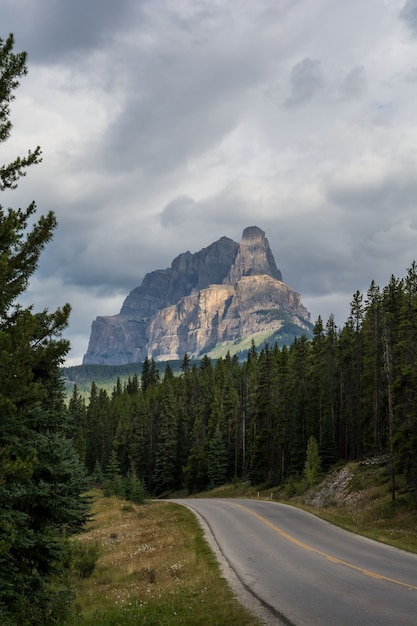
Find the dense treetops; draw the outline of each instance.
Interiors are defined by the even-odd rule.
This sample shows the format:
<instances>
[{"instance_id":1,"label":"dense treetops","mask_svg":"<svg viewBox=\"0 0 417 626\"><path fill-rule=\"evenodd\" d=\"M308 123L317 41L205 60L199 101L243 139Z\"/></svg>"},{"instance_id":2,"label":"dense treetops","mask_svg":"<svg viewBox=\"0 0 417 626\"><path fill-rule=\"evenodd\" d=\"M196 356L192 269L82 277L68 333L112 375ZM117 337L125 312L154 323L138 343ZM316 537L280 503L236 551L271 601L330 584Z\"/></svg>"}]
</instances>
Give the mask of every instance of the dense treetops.
<instances>
[{"instance_id":1,"label":"dense treetops","mask_svg":"<svg viewBox=\"0 0 417 626\"><path fill-rule=\"evenodd\" d=\"M380 455L386 459L392 472L392 495L396 489L396 473L401 474L408 488L417 490L417 266L413 262L404 279L392 277L388 285L381 289L372 282L366 296L356 291L351 302L351 312L343 327L337 328L332 315L325 324L320 317L315 324L312 341L302 335L288 347L268 346L258 350L253 345L244 363L229 355L212 362L207 356L193 365L185 354L179 374L175 375L169 365L160 375L155 361L146 359L142 365L142 376L135 375L122 385L119 379L111 394L93 385L86 403L75 386L68 408L74 427L73 437L89 474L98 464L104 472L112 453L116 452L121 475L133 472L151 493L162 494L185 487L192 492L232 480L249 480L257 484L278 484L294 476L305 476L310 483L337 461L361 460L366 456Z\"/></svg>"}]
</instances>

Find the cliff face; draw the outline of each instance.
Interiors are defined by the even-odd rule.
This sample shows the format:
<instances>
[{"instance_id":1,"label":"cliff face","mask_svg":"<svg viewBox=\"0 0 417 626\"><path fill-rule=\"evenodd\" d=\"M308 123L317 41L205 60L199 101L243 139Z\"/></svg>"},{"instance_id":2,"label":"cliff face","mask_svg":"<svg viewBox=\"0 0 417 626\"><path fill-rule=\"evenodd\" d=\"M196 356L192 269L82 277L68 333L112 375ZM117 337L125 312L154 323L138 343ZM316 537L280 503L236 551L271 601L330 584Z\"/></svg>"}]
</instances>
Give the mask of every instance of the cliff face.
<instances>
[{"instance_id":1,"label":"cliff face","mask_svg":"<svg viewBox=\"0 0 417 626\"><path fill-rule=\"evenodd\" d=\"M146 275L141 285L128 295L118 315L97 318L93 323L89 345L82 363L119 364L142 361L147 357L161 360L182 359L185 353L194 358L209 353L216 347L223 346L232 353L242 342L279 336L279 331L289 324L306 332L311 330L310 314L301 303L300 295L282 282L282 276L277 267L264 232L255 226L244 229L240 245L225 237L194 254L187 252L179 255L167 270L157 270Z\"/></svg>"},{"instance_id":2,"label":"cliff face","mask_svg":"<svg viewBox=\"0 0 417 626\"><path fill-rule=\"evenodd\" d=\"M269 243L263 231L257 227L248 227L243 231L242 240L239 245L235 259L226 279L222 282L233 284L244 276L263 275L268 275L282 282L282 273L277 269L274 258L270 249Z\"/></svg>"}]
</instances>

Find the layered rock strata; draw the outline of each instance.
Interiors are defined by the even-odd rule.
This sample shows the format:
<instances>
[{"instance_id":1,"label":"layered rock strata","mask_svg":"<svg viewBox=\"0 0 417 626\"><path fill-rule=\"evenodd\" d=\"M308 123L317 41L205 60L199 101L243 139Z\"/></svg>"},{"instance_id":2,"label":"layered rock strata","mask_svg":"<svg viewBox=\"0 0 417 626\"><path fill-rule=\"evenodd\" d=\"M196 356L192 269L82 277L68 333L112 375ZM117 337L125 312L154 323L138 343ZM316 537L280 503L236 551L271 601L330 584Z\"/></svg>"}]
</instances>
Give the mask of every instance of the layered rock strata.
<instances>
[{"instance_id":1,"label":"layered rock strata","mask_svg":"<svg viewBox=\"0 0 417 626\"><path fill-rule=\"evenodd\" d=\"M143 361L146 357L162 360L182 359L185 353L196 358L209 353L219 344L230 345L230 351L244 338L266 337L276 334L288 323L307 332L311 330L310 314L301 302L300 295L283 282L264 232L254 225L244 229L240 245L225 236L197 253L185 252L176 257L168 269L155 271L146 275L141 285L129 293L118 315L99 317L93 322L88 349L83 359L83 363L120 364Z\"/></svg>"}]
</instances>

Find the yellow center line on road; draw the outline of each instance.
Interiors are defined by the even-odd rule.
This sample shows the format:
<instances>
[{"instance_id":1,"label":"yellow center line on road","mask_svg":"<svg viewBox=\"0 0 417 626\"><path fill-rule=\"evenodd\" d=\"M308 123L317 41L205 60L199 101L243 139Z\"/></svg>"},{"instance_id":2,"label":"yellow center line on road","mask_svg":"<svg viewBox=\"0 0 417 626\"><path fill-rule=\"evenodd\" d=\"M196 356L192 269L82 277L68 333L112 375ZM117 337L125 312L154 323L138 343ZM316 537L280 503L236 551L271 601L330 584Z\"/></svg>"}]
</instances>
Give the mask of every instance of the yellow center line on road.
<instances>
[{"instance_id":1,"label":"yellow center line on road","mask_svg":"<svg viewBox=\"0 0 417 626\"><path fill-rule=\"evenodd\" d=\"M372 578L382 580L402 586L412 590L417 590L417 586L394 579L385 576L362 568L350 563L332 556L313 547L301 541L290 535L274 524L262 516L243 505L235 503L229 503L231 505L242 509L253 515L270 528L292 543L304 549L317 554L335 563L340 564L352 569Z\"/></svg>"}]
</instances>

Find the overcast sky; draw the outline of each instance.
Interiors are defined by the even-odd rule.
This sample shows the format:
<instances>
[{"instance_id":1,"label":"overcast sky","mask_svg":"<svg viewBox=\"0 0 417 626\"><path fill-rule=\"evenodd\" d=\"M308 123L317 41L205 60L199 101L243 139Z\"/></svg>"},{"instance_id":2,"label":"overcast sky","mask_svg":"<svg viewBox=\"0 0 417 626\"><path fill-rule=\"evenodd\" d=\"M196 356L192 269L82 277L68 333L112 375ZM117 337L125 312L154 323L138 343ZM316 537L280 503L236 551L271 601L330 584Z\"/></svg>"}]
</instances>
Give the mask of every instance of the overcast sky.
<instances>
[{"instance_id":1,"label":"overcast sky","mask_svg":"<svg viewBox=\"0 0 417 626\"><path fill-rule=\"evenodd\" d=\"M13 137L1 147L3 164L39 144L43 151L43 163L30 169L16 191L1 194L0 204L16 208L36 201L40 215L53 208L60 222L52 243L47 246L27 295L35 310L52 309L68 301L73 307L67 335L73 345L67 364L78 365L87 349L91 325L96 316L119 313L124 298L151 270L167 268L180 252L195 252L224 236L240 241L244 227L255 225L264 229L284 281L300 293L314 320L334 314L338 325L345 323L354 291L366 292L372 279L383 288L392 274L402 278L417 255L417 0L0 0L0 38L15 33L15 51L27 50L29 73L22 81L12 105Z\"/></svg>"}]
</instances>

